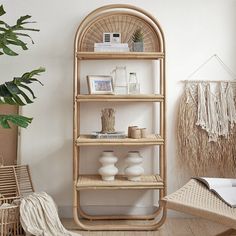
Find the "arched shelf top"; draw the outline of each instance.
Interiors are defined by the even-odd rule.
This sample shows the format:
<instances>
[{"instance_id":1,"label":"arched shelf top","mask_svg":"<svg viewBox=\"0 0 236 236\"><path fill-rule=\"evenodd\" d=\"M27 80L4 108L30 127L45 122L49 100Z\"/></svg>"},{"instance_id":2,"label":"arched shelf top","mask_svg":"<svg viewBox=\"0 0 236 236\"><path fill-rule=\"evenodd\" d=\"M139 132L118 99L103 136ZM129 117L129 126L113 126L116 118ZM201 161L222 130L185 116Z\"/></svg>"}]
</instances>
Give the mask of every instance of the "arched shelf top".
<instances>
[{"instance_id":1,"label":"arched shelf top","mask_svg":"<svg viewBox=\"0 0 236 236\"><path fill-rule=\"evenodd\" d=\"M144 50L143 54L150 55L159 55L164 56L165 50L164 35L161 27L157 20L152 16L148 13L142 9L131 5L123 4L111 4L99 8L93 11L84 18L77 30L75 40L75 49L76 53L90 53L94 52L94 43L99 43L103 41L103 32L121 32L121 39L122 43L128 43L130 50L132 47L132 42L131 38L135 30L139 29L140 27L143 34Z\"/></svg>"}]
</instances>

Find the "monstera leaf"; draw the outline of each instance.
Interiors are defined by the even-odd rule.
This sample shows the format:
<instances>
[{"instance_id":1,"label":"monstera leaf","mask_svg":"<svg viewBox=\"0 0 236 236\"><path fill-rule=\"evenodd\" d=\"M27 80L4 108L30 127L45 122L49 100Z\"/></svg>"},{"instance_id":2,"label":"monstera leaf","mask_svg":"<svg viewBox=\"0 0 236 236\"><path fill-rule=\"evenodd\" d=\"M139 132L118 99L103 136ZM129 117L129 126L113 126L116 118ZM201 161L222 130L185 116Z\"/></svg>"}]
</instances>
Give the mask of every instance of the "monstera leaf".
<instances>
[{"instance_id":1,"label":"monstera leaf","mask_svg":"<svg viewBox=\"0 0 236 236\"><path fill-rule=\"evenodd\" d=\"M42 83L37 79L34 77L45 71L45 69L43 68L38 68L40 69L32 70L34 71L24 73L21 77L16 77L11 81L0 85L0 104L3 104L18 105L22 106L26 104L33 103L32 99L26 94L27 90L31 95L34 100L36 98L33 92L28 85L34 82L39 82L42 86Z\"/></svg>"},{"instance_id":2,"label":"monstera leaf","mask_svg":"<svg viewBox=\"0 0 236 236\"><path fill-rule=\"evenodd\" d=\"M1 20L0 21L0 55L6 54L7 55L12 56L16 56L18 55L12 47L13 46L20 47L24 50L28 50L27 44L21 39L26 37L30 39L32 43L34 43L32 39L29 35L24 32L27 31L39 31L38 29L30 28L25 27L26 24L36 23L33 21L27 21L32 17L29 15L24 15L26 16L21 16L16 22L16 24L11 26L5 22ZM0 7L0 17L6 13L2 5Z\"/></svg>"},{"instance_id":3,"label":"monstera leaf","mask_svg":"<svg viewBox=\"0 0 236 236\"><path fill-rule=\"evenodd\" d=\"M20 127L25 128L32 122L32 118L30 118L18 115L0 115L0 126L2 126L4 128L11 128L9 122L13 123L15 125Z\"/></svg>"},{"instance_id":4,"label":"monstera leaf","mask_svg":"<svg viewBox=\"0 0 236 236\"><path fill-rule=\"evenodd\" d=\"M24 73L21 77L15 77L13 80L0 85L0 104L20 105L21 106L34 102L31 100L36 98L33 92L29 86L28 85L34 82L39 82L42 86L42 83L37 79L34 77L45 71L44 67L39 69L33 70L34 71ZM4 115L0 114L0 125L4 128L10 128L9 122L11 122L16 125L25 128L27 127L30 122L31 124L32 118L30 118L18 115ZM30 94L32 98L30 98L28 94Z\"/></svg>"}]
</instances>

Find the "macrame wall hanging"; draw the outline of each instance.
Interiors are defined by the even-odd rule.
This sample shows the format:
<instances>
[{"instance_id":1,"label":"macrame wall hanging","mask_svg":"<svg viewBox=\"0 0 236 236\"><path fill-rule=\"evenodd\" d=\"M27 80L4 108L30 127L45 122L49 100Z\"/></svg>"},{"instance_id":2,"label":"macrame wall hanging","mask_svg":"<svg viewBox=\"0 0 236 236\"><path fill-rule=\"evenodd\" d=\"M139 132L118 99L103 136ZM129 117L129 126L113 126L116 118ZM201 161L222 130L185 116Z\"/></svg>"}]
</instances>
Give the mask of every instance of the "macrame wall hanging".
<instances>
[{"instance_id":1,"label":"macrame wall hanging","mask_svg":"<svg viewBox=\"0 0 236 236\"><path fill-rule=\"evenodd\" d=\"M231 76L234 79L226 81L225 80L219 81L209 80L211 81L187 80L185 82L185 89L181 99L178 113L177 126L178 154L182 163L189 168L194 175L209 175L211 169L216 169L219 176L228 176L235 175L236 171L236 106L235 102L236 94L236 76L217 55L213 55L196 70L190 75L188 79L194 75L198 71L212 59L215 58Z\"/></svg>"}]
</instances>

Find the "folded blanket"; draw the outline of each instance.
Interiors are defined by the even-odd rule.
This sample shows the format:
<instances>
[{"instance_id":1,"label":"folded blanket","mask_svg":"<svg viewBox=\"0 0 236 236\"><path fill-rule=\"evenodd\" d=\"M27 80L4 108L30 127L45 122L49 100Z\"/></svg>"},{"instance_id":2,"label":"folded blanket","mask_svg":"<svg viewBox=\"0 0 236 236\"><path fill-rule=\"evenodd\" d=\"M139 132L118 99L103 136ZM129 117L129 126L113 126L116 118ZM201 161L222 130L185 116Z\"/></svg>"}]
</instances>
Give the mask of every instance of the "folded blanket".
<instances>
[{"instance_id":1,"label":"folded blanket","mask_svg":"<svg viewBox=\"0 0 236 236\"><path fill-rule=\"evenodd\" d=\"M22 199L20 207L20 213L21 223L23 228L27 235L44 236L80 236L79 234L73 233L66 230L61 223L58 215L57 208L53 199L49 195L44 192L39 193L34 193Z\"/></svg>"}]
</instances>

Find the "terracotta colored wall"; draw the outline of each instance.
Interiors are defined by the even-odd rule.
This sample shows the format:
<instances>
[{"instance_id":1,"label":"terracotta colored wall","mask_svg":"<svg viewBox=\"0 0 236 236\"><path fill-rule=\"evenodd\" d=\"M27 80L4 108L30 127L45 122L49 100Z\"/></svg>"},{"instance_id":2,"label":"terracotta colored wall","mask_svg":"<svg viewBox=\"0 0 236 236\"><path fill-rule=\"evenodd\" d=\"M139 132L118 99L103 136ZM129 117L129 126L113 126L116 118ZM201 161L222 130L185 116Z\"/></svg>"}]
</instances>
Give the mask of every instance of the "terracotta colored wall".
<instances>
[{"instance_id":1,"label":"terracotta colored wall","mask_svg":"<svg viewBox=\"0 0 236 236\"><path fill-rule=\"evenodd\" d=\"M0 127L0 163L1 161L1 157L5 158L4 159L4 165L10 165L15 163L16 162L17 154L17 127L13 126L12 125L12 129L4 129ZM15 106L5 105L1 105L0 108L0 113L6 113L4 114L12 113L16 113L18 112L18 108Z\"/></svg>"}]
</instances>

